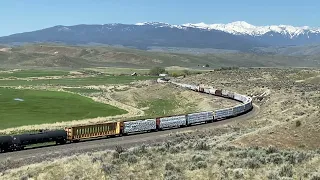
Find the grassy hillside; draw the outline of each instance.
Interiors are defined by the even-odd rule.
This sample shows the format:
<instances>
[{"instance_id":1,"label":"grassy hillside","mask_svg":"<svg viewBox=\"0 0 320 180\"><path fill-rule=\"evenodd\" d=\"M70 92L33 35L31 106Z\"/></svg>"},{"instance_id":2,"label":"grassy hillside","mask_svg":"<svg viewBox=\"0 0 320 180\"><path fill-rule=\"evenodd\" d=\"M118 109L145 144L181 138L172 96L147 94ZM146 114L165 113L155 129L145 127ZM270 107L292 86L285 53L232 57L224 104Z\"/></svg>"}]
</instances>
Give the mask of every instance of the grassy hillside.
<instances>
[{"instance_id":1,"label":"grassy hillside","mask_svg":"<svg viewBox=\"0 0 320 180\"><path fill-rule=\"evenodd\" d=\"M168 67L171 66L176 66L196 68L202 68L203 65L208 64L213 68L227 66L241 66L248 67L252 66L256 67L273 66L320 66L318 57L302 56L298 57L275 55L260 55L241 53L227 53L205 54L196 55L188 54L153 52L133 49L109 47L102 47L68 46L44 44L35 44L33 45L27 45L5 50L7 51L0 51L0 62L3 67L10 68L42 67L51 68L68 68L73 69L95 67L116 67L139 68L148 68L156 66Z\"/></svg>"}]
</instances>

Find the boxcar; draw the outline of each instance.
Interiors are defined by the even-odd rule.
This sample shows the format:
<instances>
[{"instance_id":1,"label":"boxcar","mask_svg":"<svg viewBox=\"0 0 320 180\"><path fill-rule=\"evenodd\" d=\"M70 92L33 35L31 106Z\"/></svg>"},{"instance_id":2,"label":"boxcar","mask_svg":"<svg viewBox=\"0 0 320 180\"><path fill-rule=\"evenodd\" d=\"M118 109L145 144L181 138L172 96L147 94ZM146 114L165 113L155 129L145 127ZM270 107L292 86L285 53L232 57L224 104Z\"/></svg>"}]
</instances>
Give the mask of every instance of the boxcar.
<instances>
[{"instance_id":1,"label":"boxcar","mask_svg":"<svg viewBox=\"0 0 320 180\"><path fill-rule=\"evenodd\" d=\"M228 97L228 95L229 91L227 90L222 90L221 93L223 97Z\"/></svg>"},{"instance_id":2,"label":"boxcar","mask_svg":"<svg viewBox=\"0 0 320 180\"><path fill-rule=\"evenodd\" d=\"M105 123L89 125L77 126L64 128L67 133L67 139L70 141L76 141L84 139L94 138L99 137L103 137L116 135L120 135L120 122L109 122Z\"/></svg>"},{"instance_id":3,"label":"boxcar","mask_svg":"<svg viewBox=\"0 0 320 180\"><path fill-rule=\"evenodd\" d=\"M233 114L236 115L243 113L245 110L245 105L238 105L234 107L233 110Z\"/></svg>"},{"instance_id":4,"label":"boxcar","mask_svg":"<svg viewBox=\"0 0 320 180\"><path fill-rule=\"evenodd\" d=\"M158 128L159 129L169 128L176 127L185 126L186 124L186 115L177 115L179 116L162 117L157 118L156 120Z\"/></svg>"},{"instance_id":5,"label":"boxcar","mask_svg":"<svg viewBox=\"0 0 320 180\"><path fill-rule=\"evenodd\" d=\"M225 108L227 109L223 109L217 110L215 112L215 120L222 119L229 117L233 115L233 108Z\"/></svg>"},{"instance_id":6,"label":"boxcar","mask_svg":"<svg viewBox=\"0 0 320 180\"><path fill-rule=\"evenodd\" d=\"M147 131L155 130L157 129L156 124L156 119L145 119L145 120L127 121L123 122L123 124L121 126L123 130L122 130L124 134Z\"/></svg>"},{"instance_id":7,"label":"boxcar","mask_svg":"<svg viewBox=\"0 0 320 180\"><path fill-rule=\"evenodd\" d=\"M216 89L215 88L211 88L210 90L209 88L209 94L215 95Z\"/></svg>"},{"instance_id":8,"label":"boxcar","mask_svg":"<svg viewBox=\"0 0 320 180\"><path fill-rule=\"evenodd\" d=\"M200 123L209 121L213 121L214 115L215 114L211 111L206 112L192 113L187 115L187 123L188 125L196 123Z\"/></svg>"},{"instance_id":9,"label":"boxcar","mask_svg":"<svg viewBox=\"0 0 320 180\"><path fill-rule=\"evenodd\" d=\"M227 96L232 99L234 99L234 93L229 91Z\"/></svg>"},{"instance_id":10,"label":"boxcar","mask_svg":"<svg viewBox=\"0 0 320 180\"><path fill-rule=\"evenodd\" d=\"M204 88L204 91L202 92L209 94L210 94L210 89L208 88Z\"/></svg>"},{"instance_id":11,"label":"boxcar","mask_svg":"<svg viewBox=\"0 0 320 180\"><path fill-rule=\"evenodd\" d=\"M218 89L215 91L215 95L218 96L222 96L222 90Z\"/></svg>"}]
</instances>

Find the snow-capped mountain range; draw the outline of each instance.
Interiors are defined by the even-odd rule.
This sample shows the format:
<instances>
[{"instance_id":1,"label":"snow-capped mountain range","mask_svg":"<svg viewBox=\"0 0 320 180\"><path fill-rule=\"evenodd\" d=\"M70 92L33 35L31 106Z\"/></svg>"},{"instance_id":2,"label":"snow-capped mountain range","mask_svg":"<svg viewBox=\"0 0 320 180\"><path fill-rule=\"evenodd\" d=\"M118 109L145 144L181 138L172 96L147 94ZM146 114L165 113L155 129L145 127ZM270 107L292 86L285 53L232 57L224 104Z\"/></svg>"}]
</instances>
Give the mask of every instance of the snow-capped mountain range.
<instances>
[{"instance_id":1,"label":"snow-capped mountain range","mask_svg":"<svg viewBox=\"0 0 320 180\"><path fill-rule=\"evenodd\" d=\"M192 23L185 24L182 26L199 28L211 30L211 29L224 31L235 35L244 35L257 36L261 36L271 32L278 33L290 36L290 38L292 38L309 33L320 33L320 28L311 28L307 26L300 27L296 27L288 25L282 25L260 26L255 26L248 23L244 21L237 21L232 23L224 24L207 24L203 23L191 24Z\"/></svg>"},{"instance_id":2,"label":"snow-capped mountain range","mask_svg":"<svg viewBox=\"0 0 320 180\"><path fill-rule=\"evenodd\" d=\"M70 44L88 44L95 43L111 45L119 45L147 49L152 46L163 47L207 48L235 50L246 51L250 51L256 47L285 46L291 46L316 44L320 44L320 28L312 28L307 26L297 27L285 25L255 26L243 21L237 21L226 24L220 24L190 23L177 25L160 22L147 22L132 24L127 24L115 23L96 25L85 25L85 24L70 26L64 26L60 25L35 31L15 34L8 36L0 37L0 44L32 43L37 42L56 42Z\"/></svg>"},{"instance_id":3,"label":"snow-capped mountain range","mask_svg":"<svg viewBox=\"0 0 320 180\"><path fill-rule=\"evenodd\" d=\"M172 25L167 23L159 22L151 22L137 23L134 25L151 25L161 27L169 27L174 28L185 29L188 27L192 28L196 28L208 30L217 30L229 33L235 35L261 36L271 32L278 33L285 35L290 36L291 39L300 35L304 35L310 33L320 33L320 28L312 28L308 26L299 27L295 27L290 25L281 25L259 26L255 26L244 21L235 21L235 22L224 24L206 24L202 22L193 24L192 23L188 23L180 25Z\"/></svg>"}]
</instances>

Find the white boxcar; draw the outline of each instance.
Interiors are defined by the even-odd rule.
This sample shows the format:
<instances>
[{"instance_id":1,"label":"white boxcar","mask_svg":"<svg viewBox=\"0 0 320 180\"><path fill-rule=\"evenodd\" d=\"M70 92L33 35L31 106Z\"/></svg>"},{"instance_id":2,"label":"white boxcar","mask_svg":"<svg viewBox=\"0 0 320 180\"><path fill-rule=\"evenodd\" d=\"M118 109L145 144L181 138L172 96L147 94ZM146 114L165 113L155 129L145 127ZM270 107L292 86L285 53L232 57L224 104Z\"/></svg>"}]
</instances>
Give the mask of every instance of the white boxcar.
<instances>
[{"instance_id":1,"label":"white boxcar","mask_svg":"<svg viewBox=\"0 0 320 180\"><path fill-rule=\"evenodd\" d=\"M212 88L210 89L209 90L209 94L215 95L215 93L216 89Z\"/></svg>"},{"instance_id":2,"label":"white boxcar","mask_svg":"<svg viewBox=\"0 0 320 180\"><path fill-rule=\"evenodd\" d=\"M210 89L208 88L204 88L204 92L208 94L210 94Z\"/></svg>"},{"instance_id":3,"label":"white boxcar","mask_svg":"<svg viewBox=\"0 0 320 180\"><path fill-rule=\"evenodd\" d=\"M178 127L184 125L186 125L186 116L184 115L179 116L165 117L159 118L159 124L160 122L159 127L161 128Z\"/></svg>"},{"instance_id":4,"label":"white boxcar","mask_svg":"<svg viewBox=\"0 0 320 180\"><path fill-rule=\"evenodd\" d=\"M228 117L229 111L229 109L219 109L221 110L216 110L215 113L215 119L219 119L223 118Z\"/></svg>"},{"instance_id":5,"label":"white boxcar","mask_svg":"<svg viewBox=\"0 0 320 180\"><path fill-rule=\"evenodd\" d=\"M234 99L242 102L245 100L245 96L244 98L243 95L236 93L234 93Z\"/></svg>"},{"instance_id":6,"label":"white boxcar","mask_svg":"<svg viewBox=\"0 0 320 180\"><path fill-rule=\"evenodd\" d=\"M229 91L227 96L232 99L234 99L234 93Z\"/></svg>"},{"instance_id":7,"label":"white boxcar","mask_svg":"<svg viewBox=\"0 0 320 180\"><path fill-rule=\"evenodd\" d=\"M203 112L188 114L187 120L187 124L190 124L203 122L211 120L213 120L213 112L211 111L207 111L209 112Z\"/></svg>"},{"instance_id":8,"label":"white boxcar","mask_svg":"<svg viewBox=\"0 0 320 180\"><path fill-rule=\"evenodd\" d=\"M233 116L234 115L233 108L228 108L227 111L228 109L227 113L228 111L227 117Z\"/></svg>"},{"instance_id":9,"label":"white boxcar","mask_svg":"<svg viewBox=\"0 0 320 180\"><path fill-rule=\"evenodd\" d=\"M242 102L245 103L248 101L248 96L242 95Z\"/></svg>"},{"instance_id":10,"label":"white boxcar","mask_svg":"<svg viewBox=\"0 0 320 180\"><path fill-rule=\"evenodd\" d=\"M191 85L190 89L196 91L198 91L199 87L195 85Z\"/></svg>"},{"instance_id":11,"label":"white boxcar","mask_svg":"<svg viewBox=\"0 0 320 180\"><path fill-rule=\"evenodd\" d=\"M249 111L247 110L251 109L252 105L251 102L247 102L244 106L245 106L245 111Z\"/></svg>"},{"instance_id":12,"label":"white boxcar","mask_svg":"<svg viewBox=\"0 0 320 180\"><path fill-rule=\"evenodd\" d=\"M186 88L190 89L191 87L191 85L187 84L181 84L180 86L184 88Z\"/></svg>"},{"instance_id":13,"label":"white boxcar","mask_svg":"<svg viewBox=\"0 0 320 180\"><path fill-rule=\"evenodd\" d=\"M228 90L222 90L222 95L227 97L229 92Z\"/></svg>"},{"instance_id":14,"label":"white boxcar","mask_svg":"<svg viewBox=\"0 0 320 180\"><path fill-rule=\"evenodd\" d=\"M124 122L124 133L136 132L143 131L153 130L156 129L156 119L148 119L144 120L130 121Z\"/></svg>"},{"instance_id":15,"label":"white boxcar","mask_svg":"<svg viewBox=\"0 0 320 180\"><path fill-rule=\"evenodd\" d=\"M233 109L234 116L235 115L237 115L244 112L245 110L245 105L237 105L239 106L235 106Z\"/></svg>"},{"instance_id":16,"label":"white boxcar","mask_svg":"<svg viewBox=\"0 0 320 180\"><path fill-rule=\"evenodd\" d=\"M247 97L247 98L246 102L251 103L252 102L252 98L251 97Z\"/></svg>"}]
</instances>

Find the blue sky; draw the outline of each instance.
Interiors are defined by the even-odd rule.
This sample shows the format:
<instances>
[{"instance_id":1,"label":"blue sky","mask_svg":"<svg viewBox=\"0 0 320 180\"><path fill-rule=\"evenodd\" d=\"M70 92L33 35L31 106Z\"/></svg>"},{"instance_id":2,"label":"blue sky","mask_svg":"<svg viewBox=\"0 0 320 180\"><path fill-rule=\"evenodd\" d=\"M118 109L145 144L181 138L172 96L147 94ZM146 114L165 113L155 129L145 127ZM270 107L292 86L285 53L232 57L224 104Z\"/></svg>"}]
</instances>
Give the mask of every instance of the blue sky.
<instances>
[{"instance_id":1,"label":"blue sky","mask_svg":"<svg viewBox=\"0 0 320 180\"><path fill-rule=\"evenodd\" d=\"M266 0L262 1L256 0L60 0L59 0L0 0L0 36L40 29L58 25L93 24L122 23L132 23L150 21L156 21L165 22L173 24L194 23L202 22L209 23L227 23L240 20L256 25L287 24L298 26L303 26L320 27L320 1L316 0L294 1L296 0Z\"/></svg>"}]
</instances>

